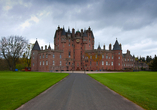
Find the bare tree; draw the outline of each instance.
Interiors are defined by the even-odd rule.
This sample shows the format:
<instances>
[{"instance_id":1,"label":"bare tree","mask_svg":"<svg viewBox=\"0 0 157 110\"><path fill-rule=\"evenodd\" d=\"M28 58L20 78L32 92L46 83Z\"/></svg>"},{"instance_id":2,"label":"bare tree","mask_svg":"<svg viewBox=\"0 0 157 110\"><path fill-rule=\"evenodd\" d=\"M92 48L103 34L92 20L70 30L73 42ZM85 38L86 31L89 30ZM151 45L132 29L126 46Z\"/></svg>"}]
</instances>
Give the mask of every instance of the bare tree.
<instances>
[{"instance_id":1,"label":"bare tree","mask_svg":"<svg viewBox=\"0 0 157 110\"><path fill-rule=\"evenodd\" d=\"M0 48L2 52L3 56L6 60L9 66L9 69L13 71L15 70L16 64L18 60L23 54L24 53L27 46L28 45L27 40L20 36L11 36L7 38L6 37L2 37L0 41Z\"/></svg>"},{"instance_id":2,"label":"bare tree","mask_svg":"<svg viewBox=\"0 0 157 110\"><path fill-rule=\"evenodd\" d=\"M29 67L31 66L31 51L34 45L34 44L29 43L26 48L26 50L23 55L24 60L28 68Z\"/></svg>"}]
</instances>

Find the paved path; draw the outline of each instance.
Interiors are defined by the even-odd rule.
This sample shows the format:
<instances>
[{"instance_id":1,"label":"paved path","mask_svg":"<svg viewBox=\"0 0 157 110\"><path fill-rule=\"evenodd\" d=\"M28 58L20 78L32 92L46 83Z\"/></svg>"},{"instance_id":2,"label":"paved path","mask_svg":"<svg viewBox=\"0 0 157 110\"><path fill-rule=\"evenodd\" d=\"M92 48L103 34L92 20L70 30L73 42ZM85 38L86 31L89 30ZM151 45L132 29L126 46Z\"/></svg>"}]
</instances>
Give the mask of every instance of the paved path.
<instances>
[{"instance_id":1,"label":"paved path","mask_svg":"<svg viewBox=\"0 0 157 110\"><path fill-rule=\"evenodd\" d=\"M31 100L16 110L143 110L142 108L133 103L104 86L85 74L80 74L74 73L76 74L71 74L65 79L60 82L47 90L35 98Z\"/></svg>"}]
</instances>

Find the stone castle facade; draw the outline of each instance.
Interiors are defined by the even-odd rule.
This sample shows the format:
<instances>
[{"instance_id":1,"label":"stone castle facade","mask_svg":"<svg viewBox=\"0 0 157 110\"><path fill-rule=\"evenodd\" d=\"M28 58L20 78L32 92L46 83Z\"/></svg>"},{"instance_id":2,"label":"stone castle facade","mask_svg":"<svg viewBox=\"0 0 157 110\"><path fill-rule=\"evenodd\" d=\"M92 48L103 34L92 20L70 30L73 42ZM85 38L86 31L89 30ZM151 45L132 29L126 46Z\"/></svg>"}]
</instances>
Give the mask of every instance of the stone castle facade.
<instances>
[{"instance_id":1,"label":"stone castle facade","mask_svg":"<svg viewBox=\"0 0 157 110\"><path fill-rule=\"evenodd\" d=\"M58 27L58 28L55 33L54 38L54 49L51 49L50 44L49 46L45 45L45 49L44 50L42 46L41 49L37 41L36 41L32 50L31 59L31 70L34 71L73 71L73 70L77 71L81 71L86 70L86 71L107 70L118 70L129 69L134 68L135 58L131 55L129 49L126 54L122 54L122 45L118 43L118 40L116 40L114 46L113 44L113 49L111 44L109 44L109 49L106 49L104 44L103 49L101 49L100 44L97 49L94 49L94 35L90 27L86 30L81 29L81 31L76 31L76 33L74 28L72 29L72 33L69 28L66 32L63 26L63 28Z\"/></svg>"}]
</instances>

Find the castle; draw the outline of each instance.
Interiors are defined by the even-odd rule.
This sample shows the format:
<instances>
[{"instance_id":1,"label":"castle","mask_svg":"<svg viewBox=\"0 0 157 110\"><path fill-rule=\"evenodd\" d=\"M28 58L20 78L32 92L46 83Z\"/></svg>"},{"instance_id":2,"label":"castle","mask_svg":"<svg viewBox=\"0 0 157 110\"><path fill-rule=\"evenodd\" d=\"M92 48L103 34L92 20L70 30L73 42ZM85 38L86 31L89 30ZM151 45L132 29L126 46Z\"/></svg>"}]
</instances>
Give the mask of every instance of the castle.
<instances>
[{"instance_id":1,"label":"castle","mask_svg":"<svg viewBox=\"0 0 157 110\"><path fill-rule=\"evenodd\" d=\"M118 43L118 42L117 38L113 47L113 49L111 44L109 44L109 49L106 49L104 44L103 49L101 49L100 44L97 49L94 49L94 35L90 27L86 30L81 29L81 31L76 31L76 33L74 28L72 29L72 33L69 28L66 32L64 28L65 27L61 28L58 26L58 28L55 33L54 38L54 49L51 49L50 44L49 46L45 45L45 49L44 50L42 46L40 49L40 47L37 40L32 48L31 59L31 70L34 71L74 71L72 70L79 71L85 70L88 71L94 71L99 70L97 71L112 70L121 70L134 68L135 58L131 55L129 50L128 49L126 54L122 54L122 45Z\"/></svg>"}]
</instances>

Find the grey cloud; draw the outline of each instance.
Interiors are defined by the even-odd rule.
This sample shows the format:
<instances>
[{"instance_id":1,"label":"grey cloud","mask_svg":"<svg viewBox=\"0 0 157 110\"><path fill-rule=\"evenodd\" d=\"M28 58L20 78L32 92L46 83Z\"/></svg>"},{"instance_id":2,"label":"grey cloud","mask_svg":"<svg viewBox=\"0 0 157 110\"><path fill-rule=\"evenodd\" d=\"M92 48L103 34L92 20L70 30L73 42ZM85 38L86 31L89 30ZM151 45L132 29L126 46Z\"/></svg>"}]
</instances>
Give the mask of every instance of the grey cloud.
<instances>
[{"instance_id":1,"label":"grey cloud","mask_svg":"<svg viewBox=\"0 0 157 110\"><path fill-rule=\"evenodd\" d=\"M152 31L148 31L152 29L153 25L157 24L157 0L76 0L23 0L24 3L30 3L31 5L27 7L21 4L14 5L14 7L7 12L4 12L2 9L3 4L0 4L1 7L0 12L0 22L1 24L0 31L1 29L0 36L4 35L17 33L28 38L28 39L33 38L43 39L47 42L53 42L54 32L59 24L63 28L63 24L66 29L70 26L70 28L77 28L75 29L88 28L89 25L94 32L95 38L96 49L98 44L100 41L101 47L105 43L106 47L110 43L113 45L117 36L119 42L123 45L132 45L149 37L152 41L152 39L157 40L156 33ZM18 31L14 31L14 27L18 26L22 23L31 18L31 16L36 15L43 11L51 13L47 16L43 15L43 16L38 23L30 22L32 25L20 32ZM148 29L144 29L142 28L149 26ZM153 48L152 46L148 46L148 48ZM116 27L117 31L113 31ZM97 33L101 30L101 34ZM134 54L138 52L133 51ZM145 52L141 52L142 55ZM111 33L106 33L109 31ZM157 26L154 26L155 29ZM147 30L148 32L144 32Z\"/></svg>"}]
</instances>

